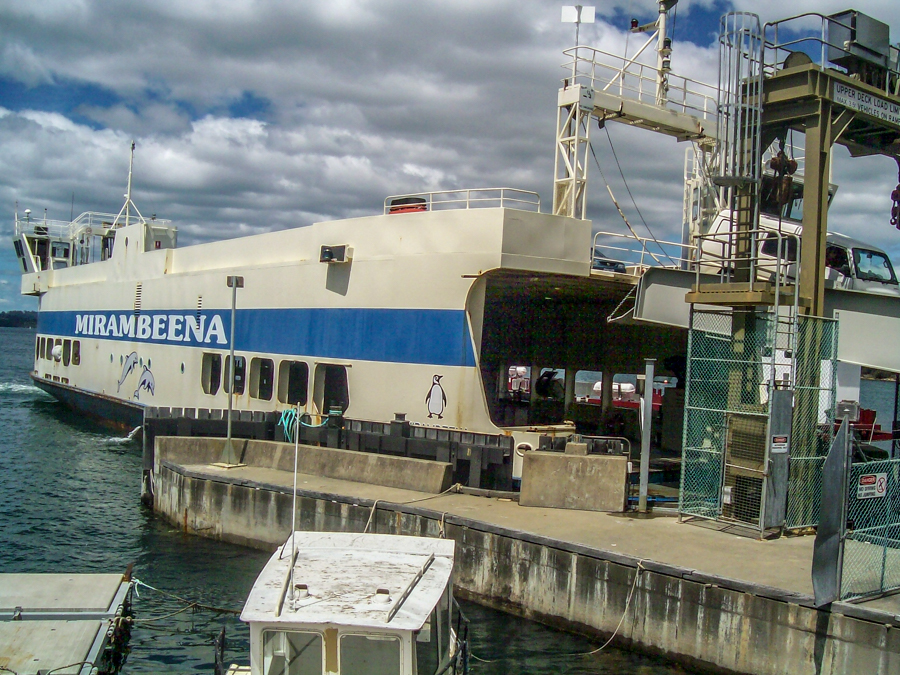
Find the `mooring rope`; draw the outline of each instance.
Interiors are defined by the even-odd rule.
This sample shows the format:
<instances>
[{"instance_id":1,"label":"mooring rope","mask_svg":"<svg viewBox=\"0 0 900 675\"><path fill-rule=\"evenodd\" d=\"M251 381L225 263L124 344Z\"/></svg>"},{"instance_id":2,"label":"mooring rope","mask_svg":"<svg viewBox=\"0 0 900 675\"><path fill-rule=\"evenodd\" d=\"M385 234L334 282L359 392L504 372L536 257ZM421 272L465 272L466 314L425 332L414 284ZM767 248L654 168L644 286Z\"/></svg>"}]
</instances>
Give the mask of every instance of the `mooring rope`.
<instances>
[{"instance_id":1,"label":"mooring rope","mask_svg":"<svg viewBox=\"0 0 900 675\"><path fill-rule=\"evenodd\" d=\"M587 652L567 653L552 655L559 658L569 658L589 656L594 655L602 651L614 640L622 626L628 613L638 580L641 574L645 569L643 565L644 559L640 559L637 564L635 576L628 594L622 615L617 625L612 634L606 642L596 649ZM482 658L476 655L470 648L469 655L478 662L488 664L515 659L521 659L524 655L502 657L491 660ZM540 652L539 656L544 656L549 655L545 652Z\"/></svg>"},{"instance_id":2,"label":"mooring rope","mask_svg":"<svg viewBox=\"0 0 900 675\"><path fill-rule=\"evenodd\" d=\"M138 587L143 587L169 597L178 600L186 605L182 608L167 615L145 619L132 619L132 623L150 623L163 620L192 609L199 609L224 614L240 615L240 610L229 609L205 604L187 599L170 592L160 589L134 578L135 592L139 594L137 590Z\"/></svg>"},{"instance_id":3,"label":"mooring rope","mask_svg":"<svg viewBox=\"0 0 900 675\"><path fill-rule=\"evenodd\" d=\"M457 482L447 489L439 493L425 497L401 502L390 502L397 505L407 505L434 499L452 492L460 492L462 485ZM368 520L362 533L367 533L371 524L378 504L380 500L376 499L373 503L370 512ZM446 511L441 516L440 528L441 538L445 538L444 533L444 527Z\"/></svg>"}]
</instances>

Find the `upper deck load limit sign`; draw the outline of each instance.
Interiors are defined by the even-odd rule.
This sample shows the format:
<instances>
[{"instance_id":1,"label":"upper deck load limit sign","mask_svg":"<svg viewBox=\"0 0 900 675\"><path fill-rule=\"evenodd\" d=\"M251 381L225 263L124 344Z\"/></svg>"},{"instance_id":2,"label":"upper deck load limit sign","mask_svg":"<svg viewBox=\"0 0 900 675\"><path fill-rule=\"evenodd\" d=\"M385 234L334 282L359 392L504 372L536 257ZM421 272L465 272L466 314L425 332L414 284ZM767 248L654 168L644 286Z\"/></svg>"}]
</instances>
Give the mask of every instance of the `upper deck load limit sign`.
<instances>
[{"instance_id":1,"label":"upper deck load limit sign","mask_svg":"<svg viewBox=\"0 0 900 675\"><path fill-rule=\"evenodd\" d=\"M834 102L849 109L863 113L900 127L900 106L896 103L872 94L839 82L834 82L833 89L833 98Z\"/></svg>"}]
</instances>

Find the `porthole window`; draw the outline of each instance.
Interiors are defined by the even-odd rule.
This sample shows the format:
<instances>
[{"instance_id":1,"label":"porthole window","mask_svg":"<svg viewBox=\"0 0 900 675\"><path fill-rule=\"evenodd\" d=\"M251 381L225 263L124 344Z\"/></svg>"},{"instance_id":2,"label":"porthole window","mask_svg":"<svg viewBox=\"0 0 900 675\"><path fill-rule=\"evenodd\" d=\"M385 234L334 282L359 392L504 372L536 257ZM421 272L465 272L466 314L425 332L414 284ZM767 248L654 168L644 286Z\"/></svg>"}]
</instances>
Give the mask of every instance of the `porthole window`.
<instances>
[{"instance_id":1,"label":"porthole window","mask_svg":"<svg viewBox=\"0 0 900 675\"><path fill-rule=\"evenodd\" d=\"M264 400L271 400L274 387L274 362L270 359L255 357L251 359L250 368L250 396L256 398Z\"/></svg>"},{"instance_id":2,"label":"porthole window","mask_svg":"<svg viewBox=\"0 0 900 675\"><path fill-rule=\"evenodd\" d=\"M307 402L307 397L309 374L309 367L305 362L284 360L279 364L278 383L278 401L282 403L305 406Z\"/></svg>"},{"instance_id":3,"label":"porthole window","mask_svg":"<svg viewBox=\"0 0 900 675\"><path fill-rule=\"evenodd\" d=\"M234 378L234 393L240 395L244 393L245 387L246 362L245 357L236 355L234 359L235 361ZM227 356L225 362L225 372L224 389L226 393L230 393L230 385L231 381L230 372L230 367L231 357Z\"/></svg>"},{"instance_id":4,"label":"porthole window","mask_svg":"<svg viewBox=\"0 0 900 675\"><path fill-rule=\"evenodd\" d=\"M201 383L204 393L211 395L215 395L218 391L220 385L222 360L221 355L214 353L204 353L202 357L201 372ZM184 367L182 363L182 373Z\"/></svg>"}]
</instances>

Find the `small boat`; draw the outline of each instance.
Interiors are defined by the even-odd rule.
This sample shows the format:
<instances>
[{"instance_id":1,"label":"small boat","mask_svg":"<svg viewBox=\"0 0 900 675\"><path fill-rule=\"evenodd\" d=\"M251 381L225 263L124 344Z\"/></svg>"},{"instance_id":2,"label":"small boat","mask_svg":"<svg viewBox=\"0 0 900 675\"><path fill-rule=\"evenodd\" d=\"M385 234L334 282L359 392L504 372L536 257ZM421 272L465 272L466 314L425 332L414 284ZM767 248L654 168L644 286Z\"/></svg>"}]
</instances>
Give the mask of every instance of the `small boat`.
<instances>
[{"instance_id":1,"label":"small boat","mask_svg":"<svg viewBox=\"0 0 900 675\"><path fill-rule=\"evenodd\" d=\"M455 543L451 540L382 534L295 532L270 558L253 586L240 618L250 626L250 666L230 666L228 674L250 673L257 675L396 675L459 673L466 672L465 619L453 601L451 588Z\"/></svg>"}]
</instances>

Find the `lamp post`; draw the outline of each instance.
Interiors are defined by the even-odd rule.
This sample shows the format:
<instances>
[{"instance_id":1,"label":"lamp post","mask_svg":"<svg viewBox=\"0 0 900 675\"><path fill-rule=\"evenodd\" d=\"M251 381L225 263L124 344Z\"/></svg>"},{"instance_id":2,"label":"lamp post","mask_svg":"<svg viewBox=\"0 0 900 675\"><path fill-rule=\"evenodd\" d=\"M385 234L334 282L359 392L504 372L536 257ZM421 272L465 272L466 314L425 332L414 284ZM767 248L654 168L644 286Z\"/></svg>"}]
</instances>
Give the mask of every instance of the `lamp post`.
<instances>
[{"instance_id":1,"label":"lamp post","mask_svg":"<svg viewBox=\"0 0 900 675\"><path fill-rule=\"evenodd\" d=\"M238 463L232 444L232 419L235 372L234 336L235 330L236 298L237 288L244 288L244 278L240 276L227 276L227 286L232 289L230 340L230 351L229 366L227 376L229 384L228 393L227 432L226 440L221 463L233 465Z\"/></svg>"},{"instance_id":2,"label":"lamp post","mask_svg":"<svg viewBox=\"0 0 900 675\"><path fill-rule=\"evenodd\" d=\"M647 358L645 362L645 371L642 424L641 441L640 478L639 489L639 501L638 512L647 513L650 455L650 446L652 426L653 399L654 372L656 359Z\"/></svg>"}]
</instances>

